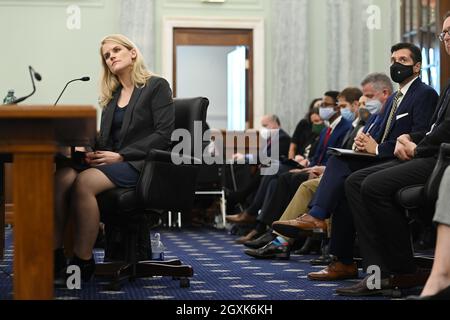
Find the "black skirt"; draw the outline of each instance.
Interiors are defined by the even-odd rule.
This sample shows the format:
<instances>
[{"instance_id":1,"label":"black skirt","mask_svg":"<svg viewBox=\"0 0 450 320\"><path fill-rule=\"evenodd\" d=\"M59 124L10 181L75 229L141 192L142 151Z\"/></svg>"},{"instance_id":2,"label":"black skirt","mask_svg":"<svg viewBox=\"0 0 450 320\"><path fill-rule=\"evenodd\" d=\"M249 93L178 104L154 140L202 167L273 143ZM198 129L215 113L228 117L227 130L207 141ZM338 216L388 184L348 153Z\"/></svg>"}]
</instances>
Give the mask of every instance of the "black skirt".
<instances>
[{"instance_id":1,"label":"black skirt","mask_svg":"<svg viewBox=\"0 0 450 320\"><path fill-rule=\"evenodd\" d=\"M131 188L136 187L139 177L139 171L132 166L127 162L120 162L112 164L94 167L94 168L99 170L105 174L117 187L127 188Z\"/></svg>"}]
</instances>

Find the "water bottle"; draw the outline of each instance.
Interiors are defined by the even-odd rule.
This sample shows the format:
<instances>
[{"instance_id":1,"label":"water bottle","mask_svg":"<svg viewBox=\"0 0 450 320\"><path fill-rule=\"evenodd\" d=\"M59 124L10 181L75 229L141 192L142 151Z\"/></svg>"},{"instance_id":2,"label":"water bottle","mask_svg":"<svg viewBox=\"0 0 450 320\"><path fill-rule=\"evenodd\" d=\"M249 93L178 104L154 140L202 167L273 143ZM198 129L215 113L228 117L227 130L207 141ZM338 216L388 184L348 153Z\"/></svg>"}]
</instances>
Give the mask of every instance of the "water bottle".
<instances>
[{"instance_id":1,"label":"water bottle","mask_svg":"<svg viewBox=\"0 0 450 320\"><path fill-rule=\"evenodd\" d=\"M160 240L160 235L159 233L155 233L151 238L151 245L152 255L151 260L156 260L163 261L164 259L164 252L165 248L163 244Z\"/></svg>"},{"instance_id":2,"label":"water bottle","mask_svg":"<svg viewBox=\"0 0 450 320\"><path fill-rule=\"evenodd\" d=\"M10 90L8 90L7 96L4 98L3 103L5 104L9 104L13 103L16 99L16 97L14 95L14 90L12 89Z\"/></svg>"}]
</instances>

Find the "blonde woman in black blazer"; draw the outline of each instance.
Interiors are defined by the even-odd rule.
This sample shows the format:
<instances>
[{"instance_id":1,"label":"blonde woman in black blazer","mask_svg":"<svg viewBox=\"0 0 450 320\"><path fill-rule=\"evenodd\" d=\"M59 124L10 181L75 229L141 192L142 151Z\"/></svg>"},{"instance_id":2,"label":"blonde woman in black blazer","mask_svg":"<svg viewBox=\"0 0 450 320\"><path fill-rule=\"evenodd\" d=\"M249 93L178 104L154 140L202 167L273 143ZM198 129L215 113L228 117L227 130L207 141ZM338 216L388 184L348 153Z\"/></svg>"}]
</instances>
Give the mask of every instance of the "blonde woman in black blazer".
<instances>
[{"instance_id":1,"label":"blonde woman in black blazer","mask_svg":"<svg viewBox=\"0 0 450 320\"><path fill-rule=\"evenodd\" d=\"M111 35L104 38L101 43L100 53L102 58L103 74L101 85L100 104L103 108L100 131L94 151L86 154L85 162L89 165L88 169L82 171L71 168L59 169L56 174L55 214L56 218L55 231L55 276L64 276L66 266L63 251L63 233L69 214L73 215L75 223L74 248L74 257L70 264L80 266L83 280L88 280L92 277L95 267L92 250L97 237L100 215L95 195L116 187L135 187L148 150L154 149L168 149L170 142L170 137L174 127L174 110L171 90L167 81L151 74L145 67L141 54L135 45L123 35Z\"/></svg>"}]
</instances>

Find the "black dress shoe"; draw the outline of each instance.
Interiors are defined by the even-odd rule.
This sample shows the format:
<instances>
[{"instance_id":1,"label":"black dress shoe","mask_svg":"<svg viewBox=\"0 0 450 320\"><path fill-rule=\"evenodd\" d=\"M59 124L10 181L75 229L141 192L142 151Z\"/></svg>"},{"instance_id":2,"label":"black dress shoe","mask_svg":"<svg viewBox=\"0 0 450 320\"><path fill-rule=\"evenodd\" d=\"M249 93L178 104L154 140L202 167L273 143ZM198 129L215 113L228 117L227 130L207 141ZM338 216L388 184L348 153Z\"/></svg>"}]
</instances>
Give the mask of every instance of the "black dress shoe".
<instances>
[{"instance_id":1,"label":"black dress shoe","mask_svg":"<svg viewBox=\"0 0 450 320\"><path fill-rule=\"evenodd\" d=\"M270 242L272 242L276 237L277 236L272 233L272 230L269 230L269 231L265 233L256 239L249 241L245 242L244 245L249 248L253 249L257 249L261 248L266 245Z\"/></svg>"},{"instance_id":2,"label":"black dress shoe","mask_svg":"<svg viewBox=\"0 0 450 320\"><path fill-rule=\"evenodd\" d=\"M257 249L247 249L243 252L248 255L258 259L277 259L288 260L290 257L290 247L287 245L274 245L272 241L265 246L261 248Z\"/></svg>"},{"instance_id":3,"label":"black dress shoe","mask_svg":"<svg viewBox=\"0 0 450 320\"><path fill-rule=\"evenodd\" d=\"M306 255L314 253L320 253L321 251L321 241L316 240L311 237L308 237L305 242L301 249L295 251L294 254L302 255Z\"/></svg>"},{"instance_id":4,"label":"black dress shoe","mask_svg":"<svg viewBox=\"0 0 450 320\"><path fill-rule=\"evenodd\" d=\"M80 268L81 276L81 282L87 282L93 279L95 271L95 261L93 256L90 260L82 260L75 255L68 264L66 268L62 271L55 275L54 282L55 287L67 287L67 280L74 274L68 271L71 266L77 266Z\"/></svg>"},{"instance_id":5,"label":"black dress shoe","mask_svg":"<svg viewBox=\"0 0 450 320\"><path fill-rule=\"evenodd\" d=\"M425 285L430 271L418 269L415 273L403 274L398 274L392 275L387 278L382 278L380 282L380 289L374 289L369 285L373 283L372 275L369 275L357 284L349 287L336 289L337 294L345 296L362 296L385 295L396 295L396 293L403 289L409 289Z\"/></svg>"},{"instance_id":6,"label":"black dress shoe","mask_svg":"<svg viewBox=\"0 0 450 320\"><path fill-rule=\"evenodd\" d=\"M64 253L64 248L54 249L54 277L58 277L62 272L65 272L67 265L67 259Z\"/></svg>"},{"instance_id":7,"label":"black dress shoe","mask_svg":"<svg viewBox=\"0 0 450 320\"><path fill-rule=\"evenodd\" d=\"M354 285L348 287L340 288L336 289L336 293L339 295L344 296L356 297L357 296L372 296L389 294L393 288L390 278L381 279L380 289L374 288L368 284L371 276L367 276L362 280Z\"/></svg>"},{"instance_id":8,"label":"black dress shoe","mask_svg":"<svg viewBox=\"0 0 450 320\"><path fill-rule=\"evenodd\" d=\"M334 256L327 254L323 255L322 255L318 258L310 260L310 264L313 266L326 266L330 264L335 260Z\"/></svg>"}]
</instances>

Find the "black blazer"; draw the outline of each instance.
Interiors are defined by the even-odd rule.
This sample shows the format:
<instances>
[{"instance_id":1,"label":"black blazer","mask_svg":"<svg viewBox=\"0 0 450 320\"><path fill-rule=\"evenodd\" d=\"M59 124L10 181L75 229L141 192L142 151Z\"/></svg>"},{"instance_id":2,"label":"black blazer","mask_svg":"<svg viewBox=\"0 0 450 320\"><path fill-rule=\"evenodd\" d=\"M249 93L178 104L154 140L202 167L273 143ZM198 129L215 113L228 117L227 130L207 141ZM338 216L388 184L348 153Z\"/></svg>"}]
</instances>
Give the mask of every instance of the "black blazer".
<instances>
[{"instance_id":1,"label":"black blazer","mask_svg":"<svg viewBox=\"0 0 450 320\"><path fill-rule=\"evenodd\" d=\"M150 150L155 149L167 150L170 145L171 135L174 129L175 112L174 111L172 93L170 86L166 80L160 77L152 76L148 81L145 87L139 88L135 88L133 92L126 110L119 138L119 142L117 146L113 146L111 132L111 128L114 115L114 110L120 96L121 87L118 88L114 94L112 99L105 108L102 113L100 132L96 144L97 150L118 152L128 162L139 171L143 168L145 158Z\"/></svg>"},{"instance_id":2,"label":"black blazer","mask_svg":"<svg viewBox=\"0 0 450 320\"><path fill-rule=\"evenodd\" d=\"M426 157L437 156L439 151L440 145L443 143L450 143L450 110L449 105L450 99L445 99L447 93L450 89L450 82L443 92L439 101L435 112L431 120L430 130L433 125L436 124L436 126L432 132L428 135L423 132L415 134L411 134L413 141L418 144L416 151L416 157Z\"/></svg>"},{"instance_id":3,"label":"black blazer","mask_svg":"<svg viewBox=\"0 0 450 320\"><path fill-rule=\"evenodd\" d=\"M391 128L385 142L380 144L378 148L379 153L378 158L393 158L396 143L398 137L404 134L410 134L416 132L424 132L429 126L429 122L432 116L435 111L439 96L433 88L423 83L419 77L412 84L397 110L394 119L391 124ZM395 94L393 94L386 103L384 118L378 132L377 142L380 142L385 130L394 100Z\"/></svg>"},{"instance_id":4,"label":"black blazer","mask_svg":"<svg viewBox=\"0 0 450 320\"><path fill-rule=\"evenodd\" d=\"M280 159L286 158L287 160L290 148L291 138L287 132L286 132L282 129L280 129L279 132L279 151Z\"/></svg>"}]
</instances>

